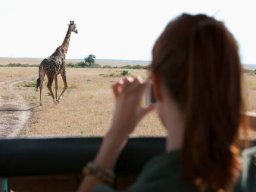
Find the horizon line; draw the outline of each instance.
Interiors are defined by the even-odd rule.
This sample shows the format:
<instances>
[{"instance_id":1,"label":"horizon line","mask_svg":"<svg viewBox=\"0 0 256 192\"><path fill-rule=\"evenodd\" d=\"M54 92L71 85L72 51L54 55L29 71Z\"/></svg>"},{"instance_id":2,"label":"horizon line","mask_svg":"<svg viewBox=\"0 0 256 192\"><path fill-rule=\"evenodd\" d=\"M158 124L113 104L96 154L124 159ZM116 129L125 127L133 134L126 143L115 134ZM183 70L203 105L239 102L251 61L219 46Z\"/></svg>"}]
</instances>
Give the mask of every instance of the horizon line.
<instances>
[{"instance_id":1,"label":"horizon line","mask_svg":"<svg viewBox=\"0 0 256 192\"><path fill-rule=\"evenodd\" d=\"M151 62L151 60L134 59L122 59L116 58L118 59L102 58L97 58L94 60L98 61L96 60L109 61L127 61L142 62ZM7 57L9 56L5 57L0 56L0 59L6 59L4 58L8 59L6 58L11 59L36 59L40 60L45 58L44 57L40 58L41 57ZM83 58L66 58L66 60L81 60L81 61L85 59ZM241 63L241 65L256 65L256 63L245 64Z\"/></svg>"},{"instance_id":2,"label":"horizon line","mask_svg":"<svg viewBox=\"0 0 256 192\"><path fill-rule=\"evenodd\" d=\"M140 59L129 59L123 58L125 59L116 58L118 59L112 58L97 58L94 60L121 60L136 61L146 61L150 62L152 60ZM17 59L43 59L46 57L20 57L4 56L0 56L0 59L8 58L12 59L10 58ZM84 58L65 58L68 60L84 60Z\"/></svg>"}]
</instances>

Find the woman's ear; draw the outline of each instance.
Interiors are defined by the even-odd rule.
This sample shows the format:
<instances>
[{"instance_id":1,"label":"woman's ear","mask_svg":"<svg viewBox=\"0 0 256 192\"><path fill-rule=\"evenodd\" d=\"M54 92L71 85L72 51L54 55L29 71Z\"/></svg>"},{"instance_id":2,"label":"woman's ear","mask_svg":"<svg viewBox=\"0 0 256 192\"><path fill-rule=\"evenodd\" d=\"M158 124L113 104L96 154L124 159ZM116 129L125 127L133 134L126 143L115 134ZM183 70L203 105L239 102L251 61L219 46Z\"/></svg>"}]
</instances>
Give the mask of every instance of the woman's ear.
<instances>
[{"instance_id":1,"label":"woman's ear","mask_svg":"<svg viewBox=\"0 0 256 192\"><path fill-rule=\"evenodd\" d=\"M156 100L161 102L163 99L162 88L161 81L159 75L158 75L154 73L152 75L153 91L156 98Z\"/></svg>"}]
</instances>

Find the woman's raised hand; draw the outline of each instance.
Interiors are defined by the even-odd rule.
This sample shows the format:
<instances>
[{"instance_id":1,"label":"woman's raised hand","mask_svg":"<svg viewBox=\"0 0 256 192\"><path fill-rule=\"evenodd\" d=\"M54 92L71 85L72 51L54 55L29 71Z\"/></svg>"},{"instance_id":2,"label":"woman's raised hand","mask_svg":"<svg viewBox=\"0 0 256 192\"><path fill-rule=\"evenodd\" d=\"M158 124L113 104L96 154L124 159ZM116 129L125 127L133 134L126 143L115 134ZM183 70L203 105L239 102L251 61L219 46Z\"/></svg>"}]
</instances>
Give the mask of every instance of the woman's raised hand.
<instances>
[{"instance_id":1,"label":"woman's raised hand","mask_svg":"<svg viewBox=\"0 0 256 192\"><path fill-rule=\"evenodd\" d=\"M133 78L131 77L126 77L113 85L112 87L116 100L116 104L111 126L109 131L113 131L121 137L127 138L141 119L149 112L154 108L153 105L146 106L142 106L142 102L144 94L146 89L149 85L149 81L145 81L140 77Z\"/></svg>"}]
</instances>

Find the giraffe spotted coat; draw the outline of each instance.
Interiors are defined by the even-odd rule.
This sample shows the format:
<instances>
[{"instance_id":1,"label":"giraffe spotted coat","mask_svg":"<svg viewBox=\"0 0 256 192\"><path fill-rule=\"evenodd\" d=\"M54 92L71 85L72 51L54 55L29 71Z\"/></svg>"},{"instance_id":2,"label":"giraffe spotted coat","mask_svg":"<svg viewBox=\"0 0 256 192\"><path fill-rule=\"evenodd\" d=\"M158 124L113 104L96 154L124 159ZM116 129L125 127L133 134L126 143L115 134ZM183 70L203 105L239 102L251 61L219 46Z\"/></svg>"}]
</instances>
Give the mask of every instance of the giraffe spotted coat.
<instances>
[{"instance_id":1,"label":"giraffe spotted coat","mask_svg":"<svg viewBox=\"0 0 256 192\"><path fill-rule=\"evenodd\" d=\"M71 20L65 37L63 42L55 51L50 57L44 59L41 63L39 67L39 77L37 80L37 84L36 86L37 90L40 86L40 105L42 105L42 91L43 83L45 75L47 76L48 80L47 87L49 90L52 97L54 103L59 103L60 98L61 98L68 86L67 84L65 66L65 57L68 51L71 34L73 32L78 33L77 29L76 28L76 24L72 21ZM61 76L64 84L64 87L61 93L58 98L58 82L57 77L60 73ZM52 84L54 80L55 82L55 97L52 90Z\"/></svg>"}]
</instances>

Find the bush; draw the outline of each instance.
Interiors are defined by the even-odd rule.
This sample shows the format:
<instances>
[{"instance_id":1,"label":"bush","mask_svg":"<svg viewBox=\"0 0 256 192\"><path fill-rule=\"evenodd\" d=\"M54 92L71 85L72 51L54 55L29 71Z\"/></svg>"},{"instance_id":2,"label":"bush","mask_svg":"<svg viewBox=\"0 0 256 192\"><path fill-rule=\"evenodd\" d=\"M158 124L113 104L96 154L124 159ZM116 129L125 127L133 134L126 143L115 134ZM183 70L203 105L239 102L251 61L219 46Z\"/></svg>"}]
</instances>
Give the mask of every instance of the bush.
<instances>
[{"instance_id":1,"label":"bush","mask_svg":"<svg viewBox=\"0 0 256 192\"><path fill-rule=\"evenodd\" d=\"M39 65L30 64L32 65L28 64L14 63L10 63L5 66L7 67L36 67Z\"/></svg>"},{"instance_id":2,"label":"bush","mask_svg":"<svg viewBox=\"0 0 256 192\"><path fill-rule=\"evenodd\" d=\"M146 69L147 67L148 66L136 65L127 65L120 67L123 69Z\"/></svg>"},{"instance_id":3,"label":"bush","mask_svg":"<svg viewBox=\"0 0 256 192\"><path fill-rule=\"evenodd\" d=\"M78 62L76 65L80 67L82 67L82 68L87 66L85 62Z\"/></svg>"},{"instance_id":4,"label":"bush","mask_svg":"<svg viewBox=\"0 0 256 192\"><path fill-rule=\"evenodd\" d=\"M76 67L75 66L75 64L71 63L67 63L66 66L72 68Z\"/></svg>"},{"instance_id":5,"label":"bush","mask_svg":"<svg viewBox=\"0 0 256 192\"><path fill-rule=\"evenodd\" d=\"M90 64L88 63L84 63L83 67L88 68L101 68L101 65L94 63Z\"/></svg>"},{"instance_id":6,"label":"bush","mask_svg":"<svg viewBox=\"0 0 256 192\"><path fill-rule=\"evenodd\" d=\"M101 68L114 68L109 65L105 65Z\"/></svg>"},{"instance_id":7,"label":"bush","mask_svg":"<svg viewBox=\"0 0 256 192\"><path fill-rule=\"evenodd\" d=\"M122 76L124 76L128 75L129 71L125 70L124 69L121 73Z\"/></svg>"},{"instance_id":8,"label":"bush","mask_svg":"<svg viewBox=\"0 0 256 192\"><path fill-rule=\"evenodd\" d=\"M67 67L74 68L101 68L101 65L95 63L93 64L89 64L82 61L81 62L75 63L76 64L70 63L66 64Z\"/></svg>"},{"instance_id":9,"label":"bush","mask_svg":"<svg viewBox=\"0 0 256 192\"><path fill-rule=\"evenodd\" d=\"M111 73L105 74L100 74L100 76L105 77L119 77L128 76L126 75L132 76L132 75L128 70L124 70L120 71L121 70L118 70L114 71L109 72Z\"/></svg>"}]
</instances>

